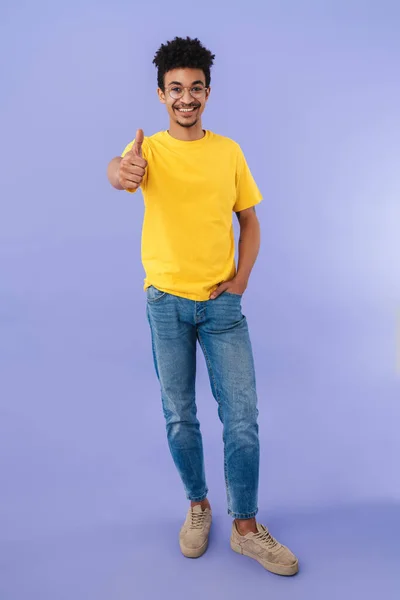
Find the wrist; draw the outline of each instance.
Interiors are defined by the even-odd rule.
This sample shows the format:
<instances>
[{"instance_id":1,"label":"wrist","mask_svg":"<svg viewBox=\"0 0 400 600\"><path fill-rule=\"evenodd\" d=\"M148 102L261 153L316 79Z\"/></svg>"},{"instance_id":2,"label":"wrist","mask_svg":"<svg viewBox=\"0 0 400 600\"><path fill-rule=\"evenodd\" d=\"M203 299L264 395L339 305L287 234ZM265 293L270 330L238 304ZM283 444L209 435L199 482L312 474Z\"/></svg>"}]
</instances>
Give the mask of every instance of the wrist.
<instances>
[{"instance_id":1,"label":"wrist","mask_svg":"<svg viewBox=\"0 0 400 600\"><path fill-rule=\"evenodd\" d=\"M120 178L120 168L122 159L120 159L115 161L114 181L115 182L114 186L118 189L123 189L123 186L121 185Z\"/></svg>"},{"instance_id":2,"label":"wrist","mask_svg":"<svg viewBox=\"0 0 400 600\"><path fill-rule=\"evenodd\" d=\"M234 279L235 279L235 281L239 286L245 290L247 288L248 284L249 277L247 277L242 273L238 272Z\"/></svg>"},{"instance_id":3,"label":"wrist","mask_svg":"<svg viewBox=\"0 0 400 600\"><path fill-rule=\"evenodd\" d=\"M238 271L235 277L235 279L237 282L247 286L249 278L249 276L240 271Z\"/></svg>"},{"instance_id":4,"label":"wrist","mask_svg":"<svg viewBox=\"0 0 400 600\"><path fill-rule=\"evenodd\" d=\"M108 165L107 173L109 181L112 186L117 189L122 190L123 188L120 182L120 169L121 157L115 157Z\"/></svg>"}]
</instances>

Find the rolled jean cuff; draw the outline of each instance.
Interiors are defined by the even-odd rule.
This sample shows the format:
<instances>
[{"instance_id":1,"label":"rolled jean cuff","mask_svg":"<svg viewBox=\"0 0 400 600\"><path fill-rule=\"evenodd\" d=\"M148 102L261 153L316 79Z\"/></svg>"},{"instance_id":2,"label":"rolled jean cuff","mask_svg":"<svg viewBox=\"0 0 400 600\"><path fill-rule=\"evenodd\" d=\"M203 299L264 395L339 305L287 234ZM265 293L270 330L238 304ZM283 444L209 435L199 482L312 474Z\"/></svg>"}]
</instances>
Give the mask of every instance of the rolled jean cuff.
<instances>
[{"instance_id":1,"label":"rolled jean cuff","mask_svg":"<svg viewBox=\"0 0 400 600\"><path fill-rule=\"evenodd\" d=\"M205 493L200 496L196 497L192 497L189 493L189 495L187 495L187 499L191 501L192 502L201 502L206 499L208 494L208 490L206 490Z\"/></svg>"},{"instance_id":2,"label":"rolled jean cuff","mask_svg":"<svg viewBox=\"0 0 400 600\"><path fill-rule=\"evenodd\" d=\"M250 513L235 513L228 509L228 514L235 519L244 520L250 519L254 518L257 514L258 513L258 509Z\"/></svg>"}]
</instances>

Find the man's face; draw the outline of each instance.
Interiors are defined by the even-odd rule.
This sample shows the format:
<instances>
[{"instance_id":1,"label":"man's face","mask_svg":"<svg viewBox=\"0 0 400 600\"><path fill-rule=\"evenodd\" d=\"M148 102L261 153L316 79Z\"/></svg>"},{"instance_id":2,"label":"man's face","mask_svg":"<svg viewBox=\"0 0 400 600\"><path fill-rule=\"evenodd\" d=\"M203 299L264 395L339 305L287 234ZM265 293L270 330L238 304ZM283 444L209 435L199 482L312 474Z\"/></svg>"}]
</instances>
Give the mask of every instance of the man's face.
<instances>
[{"instance_id":1,"label":"man's face","mask_svg":"<svg viewBox=\"0 0 400 600\"><path fill-rule=\"evenodd\" d=\"M182 127L190 128L197 124L205 108L210 92L210 88L206 89L205 76L203 70L186 68L184 69L177 69L167 72L164 77L165 87L165 92L158 88L158 94L161 102L166 105L170 118Z\"/></svg>"}]
</instances>

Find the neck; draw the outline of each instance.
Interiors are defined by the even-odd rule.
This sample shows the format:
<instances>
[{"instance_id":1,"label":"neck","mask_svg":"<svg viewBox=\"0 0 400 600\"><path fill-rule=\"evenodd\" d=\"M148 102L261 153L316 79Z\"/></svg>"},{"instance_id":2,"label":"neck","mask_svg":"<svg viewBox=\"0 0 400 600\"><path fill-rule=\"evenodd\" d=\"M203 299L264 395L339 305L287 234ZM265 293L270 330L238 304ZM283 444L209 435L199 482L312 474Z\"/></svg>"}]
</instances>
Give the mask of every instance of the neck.
<instances>
[{"instance_id":1,"label":"neck","mask_svg":"<svg viewBox=\"0 0 400 600\"><path fill-rule=\"evenodd\" d=\"M181 141L195 141L204 138L204 133L201 120L200 120L192 127L183 127L171 120L169 128L169 133L172 137Z\"/></svg>"}]
</instances>

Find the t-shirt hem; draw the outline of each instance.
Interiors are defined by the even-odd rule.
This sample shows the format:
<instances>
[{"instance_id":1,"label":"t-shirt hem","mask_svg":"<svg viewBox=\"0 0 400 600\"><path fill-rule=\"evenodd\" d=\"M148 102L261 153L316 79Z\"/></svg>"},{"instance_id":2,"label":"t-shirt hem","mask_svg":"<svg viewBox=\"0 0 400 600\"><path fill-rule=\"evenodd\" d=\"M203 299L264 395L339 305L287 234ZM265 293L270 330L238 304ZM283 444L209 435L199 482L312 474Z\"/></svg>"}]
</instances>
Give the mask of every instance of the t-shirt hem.
<instances>
[{"instance_id":1,"label":"t-shirt hem","mask_svg":"<svg viewBox=\"0 0 400 600\"><path fill-rule=\"evenodd\" d=\"M197 294L168 289L161 286L155 285L155 287L161 292L166 293L170 295L186 299L196 301L205 301L209 300L212 292L217 286L213 287L208 294ZM145 291L154 284L148 283L144 283L144 291Z\"/></svg>"}]
</instances>

